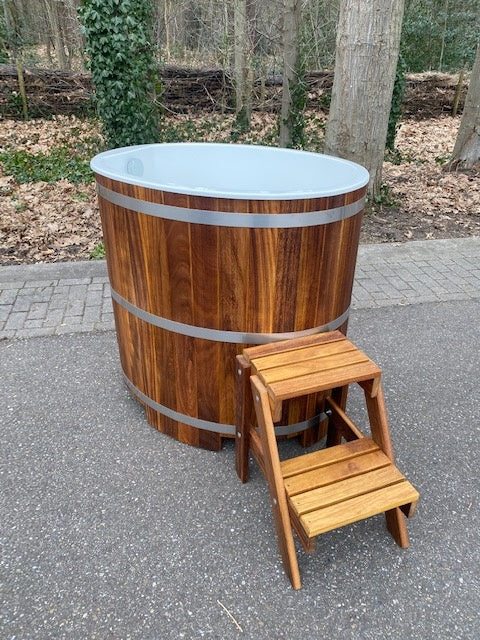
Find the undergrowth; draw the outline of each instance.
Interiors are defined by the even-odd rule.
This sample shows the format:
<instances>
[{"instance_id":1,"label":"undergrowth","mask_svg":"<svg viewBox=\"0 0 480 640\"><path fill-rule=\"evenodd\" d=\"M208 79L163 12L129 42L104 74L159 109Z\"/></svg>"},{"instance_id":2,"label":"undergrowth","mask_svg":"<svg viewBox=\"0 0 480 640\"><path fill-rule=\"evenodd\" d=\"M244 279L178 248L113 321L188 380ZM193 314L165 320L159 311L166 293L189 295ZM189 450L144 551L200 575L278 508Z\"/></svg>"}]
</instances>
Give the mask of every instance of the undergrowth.
<instances>
[{"instance_id":1,"label":"undergrowth","mask_svg":"<svg viewBox=\"0 0 480 640\"><path fill-rule=\"evenodd\" d=\"M106 256L104 242L102 241L90 252L89 257L90 260L97 260L104 259Z\"/></svg>"},{"instance_id":2,"label":"undergrowth","mask_svg":"<svg viewBox=\"0 0 480 640\"><path fill-rule=\"evenodd\" d=\"M278 119L273 113L270 118L263 113L261 119L254 111L249 131L240 131L236 125L235 117L231 115L212 114L205 118L199 119L192 119L188 116L165 117L161 130L161 142L205 142L228 143L232 142L255 145L278 146L278 136L279 132ZM325 126L324 119L312 110L304 113L304 128L302 148L311 151L321 151L323 147L324 130Z\"/></svg>"},{"instance_id":3,"label":"undergrowth","mask_svg":"<svg viewBox=\"0 0 480 640\"><path fill-rule=\"evenodd\" d=\"M89 165L91 158L105 148L104 140L96 133L86 135L83 129L78 126L69 129L65 136L58 138L50 150L34 153L24 149L4 147L0 154L0 162L4 174L12 176L17 183L41 182L54 183L64 178L75 184L92 182L94 177ZM194 142L239 143L254 145L278 146L278 118L273 114L253 114L250 130L239 133L235 128L235 119L232 114L226 115L212 113L201 118L185 115L170 116L164 119L160 128L160 138L164 143L183 142ZM303 149L310 151L321 152L323 148L325 118L311 110L304 113ZM35 134L31 133L31 139L35 142Z\"/></svg>"},{"instance_id":4,"label":"undergrowth","mask_svg":"<svg viewBox=\"0 0 480 640\"><path fill-rule=\"evenodd\" d=\"M70 147L62 146L53 148L49 153L30 153L25 150L10 150L0 153L0 161L6 174L13 176L18 183L38 182L42 181L53 184L63 178L75 183L84 183L93 181L93 174L89 166L89 160L73 155Z\"/></svg>"}]
</instances>

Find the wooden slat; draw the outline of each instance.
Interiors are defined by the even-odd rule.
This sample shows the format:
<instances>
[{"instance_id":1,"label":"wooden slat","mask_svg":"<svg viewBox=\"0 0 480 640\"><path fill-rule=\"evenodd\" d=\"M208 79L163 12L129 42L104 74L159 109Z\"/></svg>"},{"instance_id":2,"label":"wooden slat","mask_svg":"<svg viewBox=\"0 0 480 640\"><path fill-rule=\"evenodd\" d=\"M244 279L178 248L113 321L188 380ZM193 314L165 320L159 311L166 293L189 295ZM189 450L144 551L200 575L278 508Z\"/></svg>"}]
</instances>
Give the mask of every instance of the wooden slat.
<instances>
[{"instance_id":1,"label":"wooden slat","mask_svg":"<svg viewBox=\"0 0 480 640\"><path fill-rule=\"evenodd\" d=\"M357 476L344 480L291 497L292 506L298 515L303 515L309 512L335 504L346 500L406 480L401 473L394 465L389 466L374 470L360 476Z\"/></svg>"},{"instance_id":2,"label":"wooden slat","mask_svg":"<svg viewBox=\"0 0 480 640\"><path fill-rule=\"evenodd\" d=\"M418 493L409 482L405 481L398 484L377 490L307 514L300 518L309 538L325 532L392 509L411 502L418 500Z\"/></svg>"},{"instance_id":3,"label":"wooden slat","mask_svg":"<svg viewBox=\"0 0 480 640\"><path fill-rule=\"evenodd\" d=\"M353 458L311 471L285 479L285 487L287 495L291 496L318 488L324 486L352 477L357 476L382 467L388 466L390 463L384 453L379 450L377 451Z\"/></svg>"},{"instance_id":4,"label":"wooden slat","mask_svg":"<svg viewBox=\"0 0 480 640\"><path fill-rule=\"evenodd\" d=\"M276 272L275 283L273 288L285 292L286 300L295 300L297 290L299 289L299 272L297 267L298 261L298 253L303 251L302 242L303 237L301 228L283 229L278 230L278 238L279 246L283 249L277 252L276 261ZM276 317L277 331L287 331L296 326L297 316L298 311L296 304L284 304ZM300 326L309 326L304 324L306 319L305 316ZM304 311L309 311L309 306L307 305ZM295 268L291 269L293 264L295 264Z\"/></svg>"},{"instance_id":5,"label":"wooden slat","mask_svg":"<svg viewBox=\"0 0 480 640\"><path fill-rule=\"evenodd\" d=\"M301 348L296 348L291 350L255 358L251 358L251 363L258 372L265 372L266 370L291 364L293 359L297 363L338 354L354 351L357 349L348 340L344 339L322 344L316 344Z\"/></svg>"},{"instance_id":6,"label":"wooden slat","mask_svg":"<svg viewBox=\"0 0 480 640\"><path fill-rule=\"evenodd\" d=\"M330 389L340 386L344 386L359 381L371 378L381 374L380 368L375 372L370 362L365 362L327 371L320 371L291 380L284 380L270 384L268 386L269 393L278 399L282 400L302 395Z\"/></svg>"},{"instance_id":7,"label":"wooden slat","mask_svg":"<svg viewBox=\"0 0 480 640\"><path fill-rule=\"evenodd\" d=\"M346 340L345 336L339 331L332 331L303 337L294 340L285 340L247 348L243 352L244 356L250 361L258 357L263 357L271 354L286 353L315 344L324 344L337 341L342 341Z\"/></svg>"},{"instance_id":8,"label":"wooden slat","mask_svg":"<svg viewBox=\"0 0 480 640\"><path fill-rule=\"evenodd\" d=\"M378 445L369 438L365 438L344 444L338 445L285 460L281 462L282 475L285 478L318 468L327 466L333 463L352 458L365 453L373 452L379 450Z\"/></svg>"},{"instance_id":9,"label":"wooden slat","mask_svg":"<svg viewBox=\"0 0 480 640\"><path fill-rule=\"evenodd\" d=\"M302 361L298 361L296 357L292 357L290 362L282 366L262 370L258 372L259 376L266 385L270 385L283 380L288 381L292 381L297 378L321 372L321 373L337 369L342 369L353 365L362 364L370 364L371 362L366 355L355 349L346 352L327 356L321 356ZM373 371L377 370L374 365Z\"/></svg>"}]
</instances>

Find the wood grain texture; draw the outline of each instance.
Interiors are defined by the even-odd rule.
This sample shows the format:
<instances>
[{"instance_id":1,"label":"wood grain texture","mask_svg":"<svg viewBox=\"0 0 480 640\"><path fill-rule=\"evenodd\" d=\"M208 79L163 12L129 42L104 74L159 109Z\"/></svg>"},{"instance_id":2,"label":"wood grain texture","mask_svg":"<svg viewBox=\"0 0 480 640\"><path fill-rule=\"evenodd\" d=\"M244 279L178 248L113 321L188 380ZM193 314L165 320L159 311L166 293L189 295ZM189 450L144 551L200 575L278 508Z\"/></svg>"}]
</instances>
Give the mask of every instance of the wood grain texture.
<instances>
[{"instance_id":1,"label":"wood grain texture","mask_svg":"<svg viewBox=\"0 0 480 640\"><path fill-rule=\"evenodd\" d=\"M264 456L264 470L268 483L272 504L272 509L280 552L285 570L294 589L299 589L301 585L300 576L292 532L286 494L281 471L281 467L267 394L264 387L256 376L252 376L250 379L254 401L260 440Z\"/></svg>"},{"instance_id":2,"label":"wood grain texture","mask_svg":"<svg viewBox=\"0 0 480 640\"><path fill-rule=\"evenodd\" d=\"M418 499L418 494L407 481L378 489L311 512L302 516L302 523L309 536L315 536L330 530L394 509L400 504L407 504ZM403 547L408 546L408 537L406 542L399 544ZM405 518L401 512L400 517Z\"/></svg>"},{"instance_id":3,"label":"wood grain texture","mask_svg":"<svg viewBox=\"0 0 480 640\"><path fill-rule=\"evenodd\" d=\"M220 227L174 221L131 211L99 197L109 276L112 289L126 300L149 314L196 327L246 333L276 333L301 331L324 325L342 315L350 305L362 213L338 222L305 228L271 229ZM154 402L185 415L219 424L235 425L235 356L248 345L189 337L160 328L134 316L115 302L115 321L123 371L130 382ZM140 200L195 210L276 214L321 211L355 202L364 196L365 189L333 197L283 201L267 200L257 201L191 196L154 190L119 182L97 175L97 182L110 190ZM190 444L216 449L221 446L221 435L178 423L149 407L146 417L161 431ZM290 424L313 418L316 401L299 399L285 402L282 423Z\"/></svg>"},{"instance_id":4,"label":"wood grain texture","mask_svg":"<svg viewBox=\"0 0 480 640\"><path fill-rule=\"evenodd\" d=\"M236 400L236 468L237 474L243 483L247 482L248 478L248 456L250 445L251 416L252 402L250 380L250 366L242 354L236 357L236 377L237 381Z\"/></svg>"},{"instance_id":5,"label":"wood grain texture","mask_svg":"<svg viewBox=\"0 0 480 640\"><path fill-rule=\"evenodd\" d=\"M285 487L288 495L292 496L319 488L320 487L337 482L342 479L359 476L372 470L381 468L389 464L388 458L379 449L378 451L363 455L325 467L302 473L291 477L285 480Z\"/></svg>"}]
</instances>

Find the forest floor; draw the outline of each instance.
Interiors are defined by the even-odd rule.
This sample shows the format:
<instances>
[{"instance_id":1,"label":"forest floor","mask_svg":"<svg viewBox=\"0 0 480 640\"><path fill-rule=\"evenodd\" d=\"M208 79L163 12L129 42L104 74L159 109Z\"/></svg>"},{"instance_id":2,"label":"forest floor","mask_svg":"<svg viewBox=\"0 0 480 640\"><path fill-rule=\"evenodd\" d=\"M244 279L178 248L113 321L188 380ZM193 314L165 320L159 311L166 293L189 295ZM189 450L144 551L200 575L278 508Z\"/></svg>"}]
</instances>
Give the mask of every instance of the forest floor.
<instances>
[{"instance_id":1,"label":"forest floor","mask_svg":"<svg viewBox=\"0 0 480 640\"><path fill-rule=\"evenodd\" d=\"M453 147L461 118L446 115L419 121L409 118L402 123L396 139L396 154L384 162L383 175L384 188L378 201L367 206L361 236L361 243L402 242L413 240L463 237L480 234L480 167L467 171L448 173L443 169ZM94 183L71 181L61 177L55 181L24 181L14 177L0 161L0 265L90 259L103 239ZM7 120L0 121L0 154L14 151L25 152L16 163L27 162L33 153L37 159L48 157L55 148L67 149L73 159L79 149L88 154L89 149L94 150L100 138L96 123L92 121L82 121L72 117L59 117L49 120L33 120L26 122ZM225 117L205 114L197 117L185 128L184 116L170 116L169 131L195 132L196 140L231 141L231 123L225 122ZM254 114L252 138L244 141L268 140L268 127L273 131L274 125L265 115ZM317 116L314 120L317 128L308 134L315 140L314 148L320 151L323 129Z\"/></svg>"}]
</instances>

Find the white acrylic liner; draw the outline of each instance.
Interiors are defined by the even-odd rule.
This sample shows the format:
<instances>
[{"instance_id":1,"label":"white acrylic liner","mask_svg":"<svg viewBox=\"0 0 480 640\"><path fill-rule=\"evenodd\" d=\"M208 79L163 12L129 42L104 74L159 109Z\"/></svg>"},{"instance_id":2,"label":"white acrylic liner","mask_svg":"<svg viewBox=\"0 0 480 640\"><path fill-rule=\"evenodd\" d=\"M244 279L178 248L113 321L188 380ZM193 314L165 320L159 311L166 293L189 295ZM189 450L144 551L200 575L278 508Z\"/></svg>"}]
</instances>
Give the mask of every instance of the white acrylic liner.
<instances>
[{"instance_id":1,"label":"white acrylic liner","mask_svg":"<svg viewBox=\"0 0 480 640\"><path fill-rule=\"evenodd\" d=\"M280 148L251 145L204 143L173 143L132 146L106 151L92 158L91 167L96 174L118 181L153 189L183 194L232 199L275 200L313 198L321 198L347 193L365 186L370 178L367 170L358 164L332 156Z\"/></svg>"}]
</instances>

